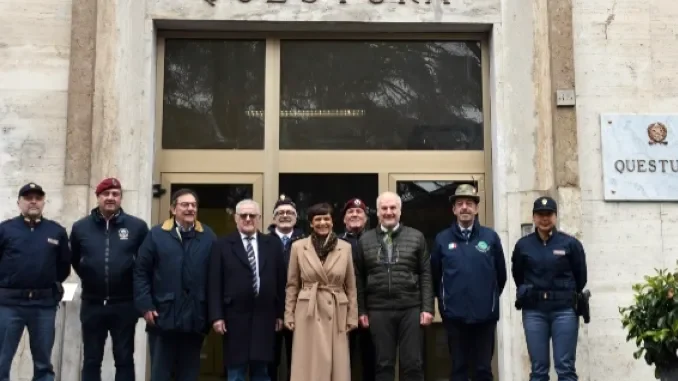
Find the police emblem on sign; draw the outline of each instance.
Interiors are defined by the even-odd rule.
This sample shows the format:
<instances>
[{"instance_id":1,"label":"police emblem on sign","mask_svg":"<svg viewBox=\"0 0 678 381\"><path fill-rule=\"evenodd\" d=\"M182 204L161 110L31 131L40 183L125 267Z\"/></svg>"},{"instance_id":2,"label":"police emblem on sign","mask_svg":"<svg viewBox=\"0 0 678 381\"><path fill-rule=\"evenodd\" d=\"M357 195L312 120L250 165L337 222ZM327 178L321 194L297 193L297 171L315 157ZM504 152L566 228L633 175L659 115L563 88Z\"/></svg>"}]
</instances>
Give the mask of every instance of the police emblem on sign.
<instances>
[{"instance_id":1,"label":"police emblem on sign","mask_svg":"<svg viewBox=\"0 0 678 381\"><path fill-rule=\"evenodd\" d=\"M647 128L648 137L650 138L649 145L657 145L655 144L663 145L667 145L668 143L666 139L668 135L668 129L666 125L660 122L651 123Z\"/></svg>"},{"instance_id":2,"label":"police emblem on sign","mask_svg":"<svg viewBox=\"0 0 678 381\"><path fill-rule=\"evenodd\" d=\"M122 240L127 240L129 237L129 233L128 229L124 228L122 228L118 230L119 239Z\"/></svg>"}]
</instances>

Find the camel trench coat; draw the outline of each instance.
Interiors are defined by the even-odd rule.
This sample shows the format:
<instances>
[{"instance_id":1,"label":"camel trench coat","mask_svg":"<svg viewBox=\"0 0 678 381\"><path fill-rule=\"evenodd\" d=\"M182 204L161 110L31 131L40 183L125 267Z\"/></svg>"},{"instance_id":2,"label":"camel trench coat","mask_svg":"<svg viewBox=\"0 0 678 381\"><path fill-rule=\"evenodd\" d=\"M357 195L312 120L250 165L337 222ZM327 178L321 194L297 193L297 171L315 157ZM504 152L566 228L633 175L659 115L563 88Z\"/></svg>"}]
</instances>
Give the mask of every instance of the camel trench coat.
<instances>
[{"instance_id":1,"label":"camel trench coat","mask_svg":"<svg viewBox=\"0 0 678 381\"><path fill-rule=\"evenodd\" d=\"M328 254L324 264L320 261L309 237L294 242L291 251L286 290L285 323L294 323L294 334L291 370L291 381L350 381L351 377L348 337L348 327L355 328L358 322L356 283L350 244L338 239L335 249Z\"/></svg>"}]
</instances>

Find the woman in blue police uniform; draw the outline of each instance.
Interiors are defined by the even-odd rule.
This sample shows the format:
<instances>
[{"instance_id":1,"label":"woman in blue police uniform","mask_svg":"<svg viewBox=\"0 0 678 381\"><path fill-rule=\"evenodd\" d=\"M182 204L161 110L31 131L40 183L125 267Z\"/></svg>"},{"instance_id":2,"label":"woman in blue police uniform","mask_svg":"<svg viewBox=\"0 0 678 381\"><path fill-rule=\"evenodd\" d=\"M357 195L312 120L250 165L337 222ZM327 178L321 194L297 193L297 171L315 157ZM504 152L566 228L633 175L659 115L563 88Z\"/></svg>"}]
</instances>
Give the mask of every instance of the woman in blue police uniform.
<instances>
[{"instance_id":1,"label":"woman in blue police uniform","mask_svg":"<svg viewBox=\"0 0 678 381\"><path fill-rule=\"evenodd\" d=\"M522 309L524 330L531 363L530 381L549 381L550 355L549 345L552 340L554 364L559 381L578 381L575 366L579 321L576 311L577 295L583 291L587 281L587 270L585 254L582 244L575 238L556 229L557 213L557 204L551 197L541 197L535 201L533 209L533 220L536 227L534 232L522 238L517 242L512 255L512 273L517 289L516 308Z\"/></svg>"},{"instance_id":2,"label":"woman in blue police uniform","mask_svg":"<svg viewBox=\"0 0 678 381\"><path fill-rule=\"evenodd\" d=\"M45 205L45 193L39 185L31 182L20 189L17 202L22 215L0 223L0 381L9 381L10 368L25 328L28 330L33 366L33 381L53 381L55 377L51 360L55 331L55 321L57 305L63 296L62 282L70 275L71 267L67 232L63 226L42 216L43 209Z\"/></svg>"}]
</instances>

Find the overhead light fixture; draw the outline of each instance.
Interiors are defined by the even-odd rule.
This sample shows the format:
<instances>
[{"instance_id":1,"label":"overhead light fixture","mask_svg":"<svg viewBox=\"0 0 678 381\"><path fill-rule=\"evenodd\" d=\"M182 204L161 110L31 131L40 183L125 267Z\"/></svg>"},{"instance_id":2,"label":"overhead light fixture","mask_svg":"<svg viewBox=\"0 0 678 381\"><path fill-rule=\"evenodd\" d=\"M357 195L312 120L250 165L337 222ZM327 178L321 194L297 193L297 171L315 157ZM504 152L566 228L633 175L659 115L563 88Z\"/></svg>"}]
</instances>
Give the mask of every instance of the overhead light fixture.
<instances>
[{"instance_id":1,"label":"overhead light fixture","mask_svg":"<svg viewBox=\"0 0 678 381\"><path fill-rule=\"evenodd\" d=\"M327 110L298 110L288 111L284 110L280 111L280 118L306 118L329 117L361 117L365 115L365 110L357 109L329 109ZM250 117L263 117L265 113L263 110L246 110L246 115Z\"/></svg>"}]
</instances>

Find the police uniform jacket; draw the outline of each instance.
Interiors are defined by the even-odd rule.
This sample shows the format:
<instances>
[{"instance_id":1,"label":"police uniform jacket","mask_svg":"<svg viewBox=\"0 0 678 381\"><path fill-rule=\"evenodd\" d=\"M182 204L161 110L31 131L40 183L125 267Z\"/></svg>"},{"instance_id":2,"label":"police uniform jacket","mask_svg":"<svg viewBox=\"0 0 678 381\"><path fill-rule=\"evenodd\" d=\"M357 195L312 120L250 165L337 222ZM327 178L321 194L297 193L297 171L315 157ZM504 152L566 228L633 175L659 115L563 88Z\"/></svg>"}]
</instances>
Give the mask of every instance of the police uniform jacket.
<instances>
[{"instance_id":1,"label":"police uniform jacket","mask_svg":"<svg viewBox=\"0 0 678 381\"><path fill-rule=\"evenodd\" d=\"M499 317L499 298L507 282L506 265L501 240L494 230L480 225L477 218L471 228L471 233L468 239L464 237L457 223L436 235L431 259L435 290L439 302L438 307L441 317L469 324L497 321Z\"/></svg>"},{"instance_id":2,"label":"police uniform jacket","mask_svg":"<svg viewBox=\"0 0 678 381\"><path fill-rule=\"evenodd\" d=\"M90 215L79 220L73 225L70 238L72 254L72 266L82 281L82 299L102 301L133 301L133 270L137 252L148 232L147 224L143 220L125 213L122 209L108 221L103 217L98 208L91 210Z\"/></svg>"},{"instance_id":3,"label":"police uniform jacket","mask_svg":"<svg viewBox=\"0 0 678 381\"><path fill-rule=\"evenodd\" d=\"M154 226L146 237L139 250L134 271L134 298L137 309L143 314L150 311L156 311L158 315L153 326L147 326L147 331L177 332L206 334L210 327L207 323L206 289L208 263L212 246L217 238L209 227L196 220L194 228L189 231L180 231L173 219L168 219L163 224Z\"/></svg>"},{"instance_id":4,"label":"police uniform jacket","mask_svg":"<svg viewBox=\"0 0 678 381\"><path fill-rule=\"evenodd\" d=\"M577 293L583 290L587 282L587 269L584 249L579 240L567 234L554 229L547 240L542 240L538 233L534 232L522 238L516 243L512 256L512 275L517 288L517 299L522 301L522 309L554 310L574 307Z\"/></svg>"},{"instance_id":5,"label":"police uniform jacket","mask_svg":"<svg viewBox=\"0 0 678 381\"><path fill-rule=\"evenodd\" d=\"M40 306L55 306L60 300L62 296L60 292L62 282L70 275L71 267L70 260L71 254L68 243L68 236L65 228L56 222L43 218L32 227L22 216L7 220L0 224L0 304L5 305Z\"/></svg>"}]
</instances>

